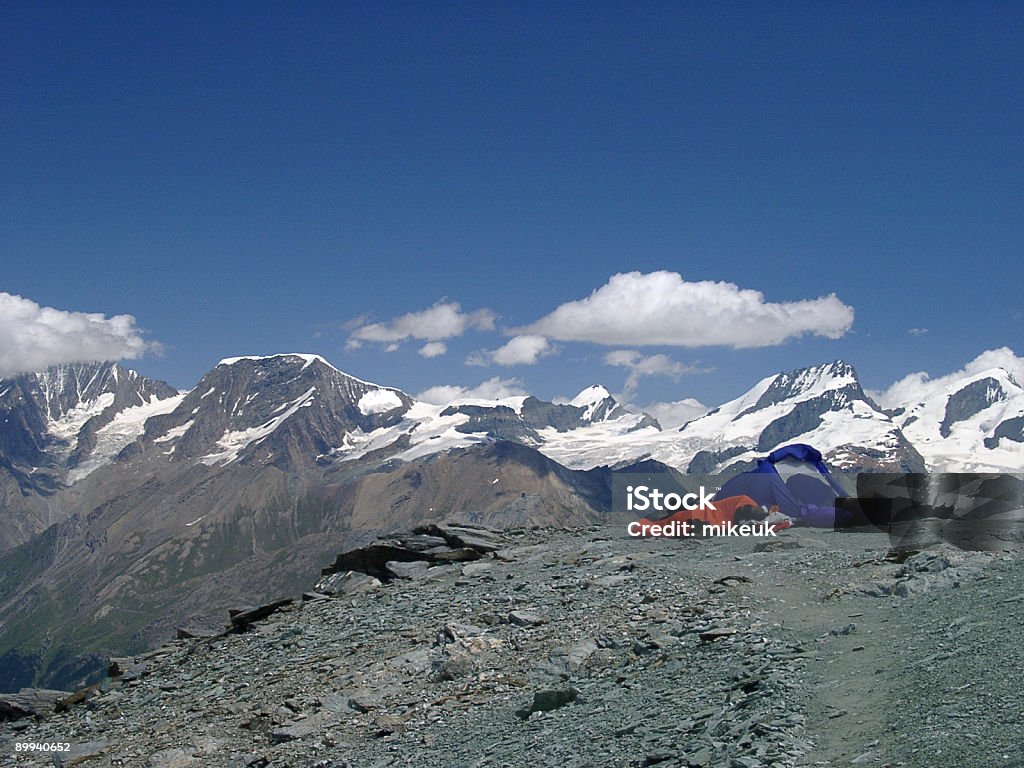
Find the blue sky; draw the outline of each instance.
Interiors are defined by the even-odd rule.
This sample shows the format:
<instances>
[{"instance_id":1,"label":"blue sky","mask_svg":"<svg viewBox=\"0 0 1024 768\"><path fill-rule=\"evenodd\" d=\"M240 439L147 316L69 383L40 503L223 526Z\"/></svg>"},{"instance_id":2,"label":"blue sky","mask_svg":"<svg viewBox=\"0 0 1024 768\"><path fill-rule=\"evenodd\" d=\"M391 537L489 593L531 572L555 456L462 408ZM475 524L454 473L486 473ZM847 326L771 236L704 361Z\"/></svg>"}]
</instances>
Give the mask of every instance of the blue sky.
<instances>
[{"instance_id":1,"label":"blue sky","mask_svg":"<svg viewBox=\"0 0 1024 768\"><path fill-rule=\"evenodd\" d=\"M946 374L985 350L1008 345L1021 353L1024 225L1024 11L1015 3L701 3L593 4L476 3L112 4L7 2L0 13L0 291L9 294L0 335L0 359L8 368L33 357L32 327L44 306L60 310L54 356L89 347L78 312L133 316L99 340L134 356L159 341L131 366L186 388L224 356L314 351L356 375L417 393L435 385L473 387L491 378L551 399L599 381L644 403L694 397L712 405L737 395L768 373L842 357L856 364L866 385L879 388L914 370ZM644 318L646 289L660 310ZM810 310L826 334L804 328ZM524 334L517 352L495 352ZM606 328L619 328L613 343L599 340Z\"/></svg>"}]
</instances>

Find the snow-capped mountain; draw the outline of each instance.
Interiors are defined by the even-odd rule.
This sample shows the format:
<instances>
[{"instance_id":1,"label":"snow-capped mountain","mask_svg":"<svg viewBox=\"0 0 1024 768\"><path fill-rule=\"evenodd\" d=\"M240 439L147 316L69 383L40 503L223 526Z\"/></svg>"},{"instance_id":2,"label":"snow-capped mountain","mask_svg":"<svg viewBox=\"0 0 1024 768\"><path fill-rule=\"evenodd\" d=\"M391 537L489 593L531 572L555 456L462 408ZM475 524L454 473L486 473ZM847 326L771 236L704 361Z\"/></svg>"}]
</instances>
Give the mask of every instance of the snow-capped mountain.
<instances>
[{"instance_id":1,"label":"snow-capped mountain","mask_svg":"<svg viewBox=\"0 0 1024 768\"><path fill-rule=\"evenodd\" d=\"M899 405L893 412L893 419L924 457L930 470L940 471L984 472L988 471L1021 472L1024 468L1024 388L1011 371L999 366L947 378L921 392L918 397Z\"/></svg>"},{"instance_id":2,"label":"snow-capped mountain","mask_svg":"<svg viewBox=\"0 0 1024 768\"><path fill-rule=\"evenodd\" d=\"M147 378L113 363L83 363L56 366L42 372L26 374L0 380L0 417L4 423L0 435L0 460L26 487L38 491L52 488L66 479L65 473L83 477L91 463L108 460L141 433L146 419L172 407L181 397L179 392L163 382Z\"/></svg>"},{"instance_id":3,"label":"snow-capped mountain","mask_svg":"<svg viewBox=\"0 0 1024 768\"><path fill-rule=\"evenodd\" d=\"M154 451L174 461L197 461L207 464L223 464L241 460L256 460L283 466L310 461L344 444L348 435L386 429L399 422L414 402L400 390L371 384L339 371L319 355L285 354L262 357L241 357L222 360L172 411L149 420L142 436L126 455Z\"/></svg>"},{"instance_id":4,"label":"snow-capped mountain","mask_svg":"<svg viewBox=\"0 0 1024 768\"><path fill-rule=\"evenodd\" d=\"M652 416L627 410L602 386L589 387L567 402L550 403L528 395L492 400L462 398L441 406L420 402L398 389L367 382L340 371L318 355L284 354L224 359L186 394L112 364L65 366L0 382L0 408L6 420L0 435L0 457L24 486L46 493L80 481L102 466L136 457L220 466L236 463L272 464L283 469L314 465L324 467L373 459L379 462L408 461L469 446L506 440L530 446L571 469L587 469L653 459L685 472L733 471L788 442L806 442L818 447L835 468L848 471L1019 470L1024 442L1024 390L1008 369L997 367L943 382L916 401L885 409L863 390L853 366L840 360L765 377L745 394L687 422L678 430L663 430Z\"/></svg>"},{"instance_id":5,"label":"snow-capped mountain","mask_svg":"<svg viewBox=\"0 0 1024 768\"><path fill-rule=\"evenodd\" d=\"M589 387L567 402L550 403L528 395L497 400L461 399L438 405L417 401L402 391L344 374L317 355L286 354L224 359L184 394L112 364L65 367L0 381L0 568L6 578L0 602L0 685L29 684L16 677L27 669L43 683L70 679L77 669L96 668L75 639L86 634L105 650L157 637L174 624L224 610L224 600L250 600L285 583L300 583L343 538L363 532L459 517L472 522L561 525L608 519L613 473L663 465L700 474L739 471L780 444L805 441L819 448L835 469L908 471L961 469L1024 468L1024 394L1014 370L996 365L888 394L884 406L864 392L852 366L841 361L768 376L743 395L674 429L663 429L651 415L631 412L600 386ZM45 658L34 655L43 643L56 649ZM58 629L46 623L64 616Z\"/></svg>"},{"instance_id":6,"label":"snow-capped mountain","mask_svg":"<svg viewBox=\"0 0 1024 768\"><path fill-rule=\"evenodd\" d=\"M834 467L843 470L923 471L924 462L891 418L863 390L852 366L840 360L832 363L781 373L763 379L744 395L722 405L672 431L662 431L651 421L636 424L632 430L608 429L606 425L596 425L566 434L542 433L541 450L567 466L583 469L651 458L682 471L697 473L719 473L744 468L757 458L788 442L807 442L819 448Z\"/></svg>"},{"instance_id":7,"label":"snow-capped mountain","mask_svg":"<svg viewBox=\"0 0 1024 768\"><path fill-rule=\"evenodd\" d=\"M828 364L813 366L765 378L744 395L685 425L680 431L681 436L691 443L703 446L692 471L721 471L732 464L749 462L786 443L803 442L816 446L831 465L840 470L924 471L923 460L887 413L864 392L852 365L838 360Z\"/></svg>"}]
</instances>

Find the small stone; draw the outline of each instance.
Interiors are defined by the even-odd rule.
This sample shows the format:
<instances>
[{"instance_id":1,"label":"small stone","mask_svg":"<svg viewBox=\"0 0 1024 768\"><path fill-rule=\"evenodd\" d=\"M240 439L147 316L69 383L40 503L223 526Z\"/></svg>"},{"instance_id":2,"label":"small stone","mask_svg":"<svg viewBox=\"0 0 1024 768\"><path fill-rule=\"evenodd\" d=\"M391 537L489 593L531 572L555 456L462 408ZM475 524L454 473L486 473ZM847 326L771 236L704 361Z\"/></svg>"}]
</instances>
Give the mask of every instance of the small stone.
<instances>
[{"instance_id":1,"label":"small stone","mask_svg":"<svg viewBox=\"0 0 1024 768\"><path fill-rule=\"evenodd\" d=\"M106 741L94 741L80 744L72 744L69 751L60 753L54 753L53 758L54 764L60 768L64 766L73 766L85 763L101 756L108 751L110 743Z\"/></svg>"},{"instance_id":2,"label":"small stone","mask_svg":"<svg viewBox=\"0 0 1024 768\"><path fill-rule=\"evenodd\" d=\"M488 561L481 560L479 561L471 562L463 566L461 570L461 575L468 577L479 575L485 573L493 568L493 563Z\"/></svg>"},{"instance_id":3,"label":"small stone","mask_svg":"<svg viewBox=\"0 0 1024 768\"><path fill-rule=\"evenodd\" d=\"M855 632L858 626L854 623L850 623L842 627L830 630L829 634L833 636L847 636Z\"/></svg>"},{"instance_id":4,"label":"small stone","mask_svg":"<svg viewBox=\"0 0 1024 768\"><path fill-rule=\"evenodd\" d=\"M520 627L535 626L545 623L544 619L532 612L521 610L516 610L509 613L508 618L509 623Z\"/></svg>"},{"instance_id":5,"label":"small stone","mask_svg":"<svg viewBox=\"0 0 1024 768\"><path fill-rule=\"evenodd\" d=\"M220 633L216 630L203 628L185 627L180 627L176 629L176 639L207 639L215 637ZM111 659L112 664L116 659Z\"/></svg>"},{"instance_id":6,"label":"small stone","mask_svg":"<svg viewBox=\"0 0 1024 768\"><path fill-rule=\"evenodd\" d=\"M293 598L282 598L259 606L234 609L228 609L232 627L236 631L244 631L252 624L278 611L282 608L289 605L293 602Z\"/></svg>"},{"instance_id":7,"label":"small stone","mask_svg":"<svg viewBox=\"0 0 1024 768\"><path fill-rule=\"evenodd\" d=\"M179 748L173 748L158 752L150 756L147 765L150 768L187 768L198 764L195 758L186 750Z\"/></svg>"},{"instance_id":8,"label":"small stone","mask_svg":"<svg viewBox=\"0 0 1024 768\"><path fill-rule=\"evenodd\" d=\"M319 730L319 722L301 721L299 722L278 728L272 731L270 735L272 743L282 743L305 738L315 733Z\"/></svg>"},{"instance_id":9,"label":"small stone","mask_svg":"<svg viewBox=\"0 0 1024 768\"><path fill-rule=\"evenodd\" d=\"M520 710L517 714L523 719L527 719L532 713L552 711L577 700L579 693L575 688L564 688L560 689L551 689L535 692L531 705L528 709Z\"/></svg>"},{"instance_id":10,"label":"small stone","mask_svg":"<svg viewBox=\"0 0 1024 768\"><path fill-rule=\"evenodd\" d=\"M645 758L644 765L647 766L655 765L672 760L676 757L676 753L668 750L659 750L647 754Z\"/></svg>"},{"instance_id":11,"label":"small stone","mask_svg":"<svg viewBox=\"0 0 1024 768\"><path fill-rule=\"evenodd\" d=\"M442 662L438 671L438 679L441 681L452 681L469 675L473 673L475 669L475 663L472 657L466 653L460 652L449 657Z\"/></svg>"},{"instance_id":12,"label":"small stone","mask_svg":"<svg viewBox=\"0 0 1024 768\"><path fill-rule=\"evenodd\" d=\"M320 580L316 586L316 591L328 595L351 595L374 590L382 586L382 582L375 577L355 571L345 571L329 574Z\"/></svg>"},{"instance_id":13,"label":"small stone","mask_svg":"<svg viewBox=\"0 0 1024 768\"><path fill-rule=\"evenodd\" d=\"M351 709L361 713L366 713L379 707L381 702L380 697L372 692L365 691L361 691L349 696L348 705Z\"/></svg>"},{"instance_id":14,"label":"small stone","mask_svg":"<svg viewBox=\"0 0 1024 768\"><path fill-rule=\"evenodd\" d=\"M732 636L737 634L738 630L734 628L715 628L700 633L699 637L702 642L712 642L723 638Z\"/></svg>"}]
</instances>

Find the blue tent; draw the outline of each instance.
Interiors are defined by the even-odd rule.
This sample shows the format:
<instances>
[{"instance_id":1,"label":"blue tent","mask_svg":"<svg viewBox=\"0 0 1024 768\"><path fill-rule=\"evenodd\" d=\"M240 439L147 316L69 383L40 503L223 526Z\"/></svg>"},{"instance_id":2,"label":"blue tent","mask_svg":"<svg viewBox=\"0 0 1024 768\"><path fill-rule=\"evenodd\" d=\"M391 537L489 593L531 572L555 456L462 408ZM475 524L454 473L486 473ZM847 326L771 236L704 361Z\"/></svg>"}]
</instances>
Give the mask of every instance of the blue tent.
<instances>
[{"instance_id":1,"label":"blue tent","mask_svg":"<svg viewBox=\"0 0 1024 768\"><path fill-rule=\"evenodd\" d=\"M825 464L819 451L806 444L791 444L775 450L765 458L758 460L756 468L736 476L722 485L714 498L721 499L744 494L766 507L778 506L779 511L794 519L794 523L818 527L834 527L836 523L836 499L848 495L834 479Z\"/></svg>"}]
</instances>

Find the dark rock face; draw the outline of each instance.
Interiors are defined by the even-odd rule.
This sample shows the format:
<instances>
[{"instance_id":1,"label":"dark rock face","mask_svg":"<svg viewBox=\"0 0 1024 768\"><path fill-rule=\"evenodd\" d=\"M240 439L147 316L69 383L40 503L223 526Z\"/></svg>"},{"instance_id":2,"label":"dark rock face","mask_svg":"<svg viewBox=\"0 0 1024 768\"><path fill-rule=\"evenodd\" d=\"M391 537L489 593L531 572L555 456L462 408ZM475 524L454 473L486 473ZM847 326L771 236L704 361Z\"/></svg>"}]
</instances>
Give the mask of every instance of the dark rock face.
<instances>
[{"instance_id":1,"label":"dark rock face","mask_svg":"<svg viewBox=\"0 0 1024 768\"><path fill-rule=\"evenodd\" d=\"M11 720L29 717L44 717L54 712L57 703L69 696L71 692L54 690L29 688L23 688L16 694L0 694L0 720Z\"/></svg>"},{"instance_id":2,"label":"dark rock face","mask_svg":"<svg viewBox=\"0 0 1024 768\"><path fill-rule=\"evenodd\" d=\"M951 433L952 425L956 423L970 418L996 402L1004 400L1006 396L999 382L992 378L984 378L973 382L949 397L947 401L944 417L940 425L940 433L942 437L948 437Z\"/></svg>"},{"instance_id":3,"label":"dark rock face","mask_svg":"<svg viewBox=\"0 0 1024 768\"><path fill-rule=\"evenodd\" d=\"M1000 423L994 431L992 437L986 438L984 443L987 448L994 448L998 446L1001 439L1005 439L1011 441L1019 443L1024 443L1024 416L1020 416L1014 418L1008 419Z\"/></svg>"},{"instance_id":4,"label":"dark rock face","mask_svg":"<svg viewBox=\"0 0 1024 768\"><path fill-rule=\"evenodd\" d=\"M443 411L442 415L466 414L470 420L456 428L462 433L485 433L494 438L536 444L540 442L539 430L553 428L560 432L567 432L587 425L615 419L625 415L625 411L617 401L609 395L587 406L550 403L531 396L525 398L519 412L506 405L487 406L472 404L462 404L451 406ZM653 426L660 427L655 419L648 416L632 429Z\"/></svg>"},{"instance_id":5,"label":"dark rock face","mask_svg":"<svg viewBox=\"0 0 1024 768\"><path fill-rule=\"evenodd\" d=\"M177 395L177 391L165 383L143 377L114 363L87 363L56 366L45 371L0 379L0 553L22 543L64 517L66 506L55 496L66 487L68 473L94 450L98 431L126 409L155 402Z\"/></svg>"},{"instance_id":6,"label":"dark rock face","mask_svg":"<svg viewBox=\"0 0 1024 768\"><path fill-rule=\"evenodd\" d=\"M274 464L284 467L324 454L343 444L346 435L356 430L367 432L398 423L413 401L401 391L367 383L336 370L320 358L292 355L281 355L267 358L244 358L222 363L208 373L172 413L150 418L140 442L149 450L174 430L180 433L171 458L178 461L221 455L238 445L234 455L242 460L274 457Z\"/></svg>"},{"instance_id":7,"label":"dark rock face","mask_svg":"<svg viewBox=\"0 0 1024 768\"><path fill-rule=\"evenodd\" d=\"M853 456L857 459L854 463L863 472L879 471L884 472L922 473L926 471L926 464L924 459L902 433L895 432L896 444L894 448L884 451L850 444L842 446L826 457L826 465L835 454L842 454L847 464ZM893 463L895 457L897 464Z\"/></svg>"},{"instance_id":8,"label":"dark rock face","mask_svg":"<svg viewBox=\"0 0 1024 768\"><path fill-rule=\"evenodd\" d=\"M331 585L330 577L336 574L352 571L365 574L385 583L397 577L402 578L403 569L392 567L396 563L421 563L433 565L475 560L500 548L503 540L498 532L477 526L453 524L432 524L415 528L411 534L385 539L339 554L333 565L322 570L327 586Z\"/></svg>"},{"instance_id":9,"label":"dark rock face","mask_svg":"<svg viewBox=\"0 0 1024 768\"><path fill-rule=\"evenodd\" d=\"M796 397L820 380L850 378L854 382L834 392L840 393L835 396L836 401L848 402L852 400L869 400L860 385L853 366L843 361L838 360L830 364L822 366L815 366L778 374L771 384L754 405L736 417L740 418L749 413L760 410Z\"/></svg>"},{"instance_id":10,"label":"dark rock face","mask_svg":"<svg viewBox=\"0 0 1024 768\"><path fill-rule=\"evenodd\" d=\"M748 448L744 446L735 446L731 448L716 452L702 450L697 453L688 465L687 472L691 474L709 474L715 472L720 464L746 452Z\"/></svg>"},{"instance_id":11,"label":"dark rock face","mask_svg":"<svg viewBox=\"0 0 1024 768\"><path fill-rule=\"evenodd\" d=\"M491 407L466 404L447 407L442 413L443 416L462 414L470 417L465 423L456 427L457 431L467 434L484 433L496 440L508 440L536 444L540 439L535 428L526 423L515 410L507 406L499 405Z\"/></svg>"},{"instance_id":12,"label":"dark rock face","mask_svg":"<svg viewBox=\"0 0 1024 768\"><path fill-rule=\"evenodd\" d=\"M177 390L162 382L144 377L117 364L96 362L55 366L43 372L24 374L0 381L0 462L15 474L24 489L42 493L51 493L59 486L60 474L43 473L47 480L40 482L30 470L42 468L57 471L76 466L95 446L97 431L108 424L124 409L177 395ZM67 445L49 432L50 424L66 417L76 409L96 403L107 403L84 422Z\"/></svg>"},{"instance_id":13,"label":"dark rock face","mask_svg":"<svg viewBox=\"0 0 1024 768\"><path fill-rule=\"evenodd\" d=\"M857 386L828 392L818 397L798 403L789 413L771 422L762 432L758 441L757 450L763 452L770 451L798 436L813 430L822 424L822 415L830 411L838 411L848 406L856 392L861 388Z\"/></svg>"}]
</instances>

